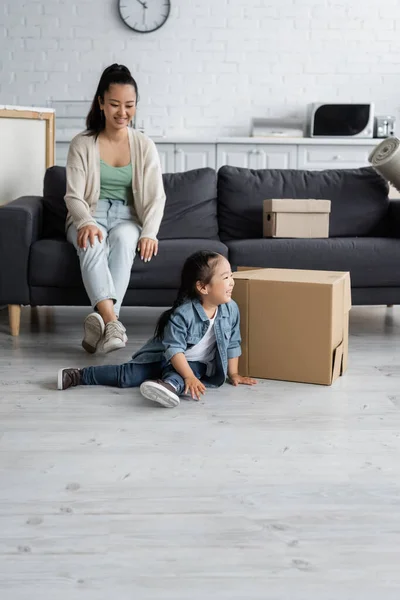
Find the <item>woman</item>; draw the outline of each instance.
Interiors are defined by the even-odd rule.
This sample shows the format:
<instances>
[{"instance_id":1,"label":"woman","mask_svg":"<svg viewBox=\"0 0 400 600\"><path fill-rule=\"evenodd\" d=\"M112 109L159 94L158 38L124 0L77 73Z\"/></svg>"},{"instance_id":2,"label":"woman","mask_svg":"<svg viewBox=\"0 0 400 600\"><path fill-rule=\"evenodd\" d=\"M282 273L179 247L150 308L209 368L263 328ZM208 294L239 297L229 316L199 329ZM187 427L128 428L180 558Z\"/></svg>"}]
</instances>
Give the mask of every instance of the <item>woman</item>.
<instances>
[{"instance_id":1,"label":"woman","mask_svg":"<svg viewBox=\"0 0 400 600\"><path fill-rule=\"evenodd\" d=\"M113 64L103 71L86 123L87 130L76 136L71 142L67 162L67 188L65 200L68 211L67 220L67 238L76 248L80 262L83 282L94 311L85 318L82 346L87 352L94 353L102 342L104 351L108 352L125 346L127 339L125 328L119 320L120 308L129 283L132 266L137 249L143 262L149 262L158 252L157 236L164 210L165 198L159 157L154 143L143 134L129 126L135 114L138 97L137 85L128 68L122 65Z\"/></svg>"}]
</instances>

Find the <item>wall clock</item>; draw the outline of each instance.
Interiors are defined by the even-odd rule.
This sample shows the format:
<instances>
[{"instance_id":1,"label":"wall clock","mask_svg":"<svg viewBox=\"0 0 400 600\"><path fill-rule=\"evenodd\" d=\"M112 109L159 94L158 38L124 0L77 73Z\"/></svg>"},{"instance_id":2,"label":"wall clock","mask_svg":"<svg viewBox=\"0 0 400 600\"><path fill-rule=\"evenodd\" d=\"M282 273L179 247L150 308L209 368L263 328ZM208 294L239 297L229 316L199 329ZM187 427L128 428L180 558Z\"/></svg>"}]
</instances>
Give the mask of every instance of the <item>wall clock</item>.
<instances>
[{"instance_id":1,"label":"wall clock","mask_svg":"<svg viewBox=\"0 0 400 600\"><path fill-rule=\"evenodd\" d=\"M169 17L170 9L170 0L119 0L119 12L122 19L127 26L134 31L140 33L148 33L153 32L163 26Z\"/></svg>"}]
</instances>

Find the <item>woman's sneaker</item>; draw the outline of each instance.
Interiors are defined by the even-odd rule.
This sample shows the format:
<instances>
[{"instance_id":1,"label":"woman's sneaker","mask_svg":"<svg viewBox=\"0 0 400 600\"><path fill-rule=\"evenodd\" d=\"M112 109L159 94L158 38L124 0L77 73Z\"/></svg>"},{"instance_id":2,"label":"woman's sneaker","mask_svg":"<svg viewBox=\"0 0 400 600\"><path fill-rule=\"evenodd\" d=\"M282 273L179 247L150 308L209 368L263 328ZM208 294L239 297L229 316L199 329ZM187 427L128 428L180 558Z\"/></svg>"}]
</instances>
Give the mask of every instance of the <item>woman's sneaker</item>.
<instances>
[{"instance_id":1,"label":"woman's sneaker","mask_svg":"<svg viewBox=\"0 0 400 600\"><path fill-rule=\"evenodd\" d=\"M95 353L98 348L99 344L102 339L104 334L105 328L104 322L101 316L97 312L93 312L86 317L84 323L84 336L82 342L82 347L89 353Z\"/></svg>"},{"instance_id":2,"label":"woman's sneaker","mask_svg":"<svg viewBox=\"0 0 400 600\"><path fill-rule=\"evenodd\" d=\"M147 399L158 403L165 407L173 408L179 405L180 401L175 389L172 385L161 380L153 381L149 380L142 383L140 387L140 393Z\"/></svg>"},{"instance_id":3,"label":"woman's sneaker","mask_svg":"<svg viewBox=\"0 0 400 600\"><path fill-rule=\"evenodd\" d=\"M103 348L104 352L106 353L125 347L127 342L126 330L120 321L111 321L106 324L105 329Z\"/></svg>"},{"instance_id":4,"label":"woman's sneaker","mask_svg":"<svg viewBox=\"0 0 400 600\"><path fill-rule=\"evenodd\" d=\"M81 370L76 368L63 368L58 371L58 377L57 386L58 390L64 390L70 387L74 386L81 385Z\"/></svg>"}]
</instances>

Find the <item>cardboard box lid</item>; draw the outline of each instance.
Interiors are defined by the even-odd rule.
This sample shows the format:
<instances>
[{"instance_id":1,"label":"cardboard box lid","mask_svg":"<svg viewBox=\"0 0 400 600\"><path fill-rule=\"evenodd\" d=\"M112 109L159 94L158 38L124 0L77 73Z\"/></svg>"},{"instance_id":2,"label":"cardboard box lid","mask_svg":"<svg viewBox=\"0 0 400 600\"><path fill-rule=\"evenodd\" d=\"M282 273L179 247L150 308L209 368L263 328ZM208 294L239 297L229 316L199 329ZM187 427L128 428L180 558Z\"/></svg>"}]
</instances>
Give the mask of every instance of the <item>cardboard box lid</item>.
<instances>
[{"instance_id":1,"label":"cardboard box lid","mask_svg":"<svg viewBox=\"0 0 400 600\"><path fill-rule=\"evenodd\" d=\"M265 212L290 213L331 213L331 200L309 199L265 199L263 204Z\"/></svg>"},{"instance_id":2,"label":"cardboard box lid","mask_svg":"<svg viewBox=\"0 0 400 600\"><path fill-rule=\"evenodd\" d=\"M263 269L252 268L246 271L239 270L233 274L235 279L254 281L270 281L286 283L307 283L319 285L326 285L330 286L343 281L344 293L344 310L348 312L351 308L351 295L350 276L349 272L329 271L306 270L294 269Z\"/></svg>"}]
</instances>

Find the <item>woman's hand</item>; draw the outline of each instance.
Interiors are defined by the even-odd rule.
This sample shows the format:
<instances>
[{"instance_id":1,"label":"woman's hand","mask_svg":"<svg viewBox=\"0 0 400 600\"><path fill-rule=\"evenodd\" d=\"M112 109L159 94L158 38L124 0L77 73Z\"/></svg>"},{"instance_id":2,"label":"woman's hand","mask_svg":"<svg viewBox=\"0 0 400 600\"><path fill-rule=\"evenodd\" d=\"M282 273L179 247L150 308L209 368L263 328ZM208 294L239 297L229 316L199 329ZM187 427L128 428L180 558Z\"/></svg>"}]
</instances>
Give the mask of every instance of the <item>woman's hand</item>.
<instances>
[{"instance_id":1,"label":"woman's hand","mask_svg":"<svg viewBox=\"0 0 400 600\"><path fill-rule=\"evenodd\" d=\"M156 256L158 251L158 241L148 238L140 238L138 245L138 251L140 254L140 258L145 262L149 262L153 256Z\"/></svg>"},{"instance_id":2,"label":"woman's hand","mask_svg":"<svg viewBox=\"0 0 400 600\"><path fill-rule=\"evenodd\" d=\"M86 250L88 240L91 247L95 246L94 245L96 236L97 236L100 243L102 242L103 238L103 234L101 230L97 226L93 225L88 225L79 229L78 232L77 241L79 248Z\"/></svg>"},{"instance_id":3,"label":"woman's hand","mask_svg":"<svg viewBox=\"0 0 400 600\"><path fill-rule=\"evenodd\" d=\"M257 383L255 379L247 377L240 376L242 375L236 374L229 375L229 380L232 385L235 386L242 384L245 385L253 385Z\"/></svg>"},{"instance_id":4,"label":"woman's hand","mask_svg":"<svg viewBox=\"0 0 400 600\"><path fill-rule=\"evenodd\" d=\"M191 376L184 379L185 383L185 389L184 393L186 394L190 393L193 399L201 400L200 399L201 394L204 394L206 389L203 383L199 379L194 376Z\"/></svg>"}]
</instances>

